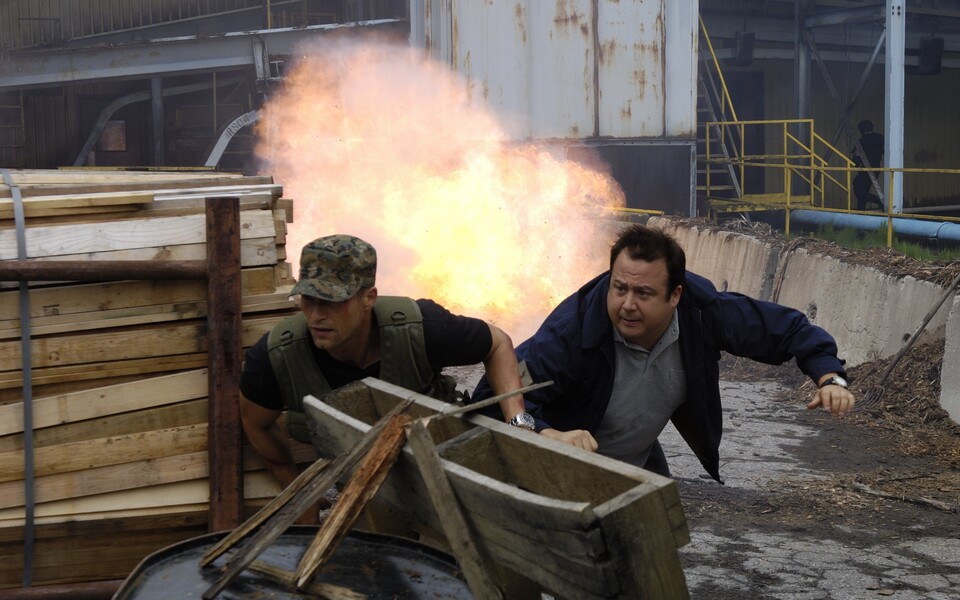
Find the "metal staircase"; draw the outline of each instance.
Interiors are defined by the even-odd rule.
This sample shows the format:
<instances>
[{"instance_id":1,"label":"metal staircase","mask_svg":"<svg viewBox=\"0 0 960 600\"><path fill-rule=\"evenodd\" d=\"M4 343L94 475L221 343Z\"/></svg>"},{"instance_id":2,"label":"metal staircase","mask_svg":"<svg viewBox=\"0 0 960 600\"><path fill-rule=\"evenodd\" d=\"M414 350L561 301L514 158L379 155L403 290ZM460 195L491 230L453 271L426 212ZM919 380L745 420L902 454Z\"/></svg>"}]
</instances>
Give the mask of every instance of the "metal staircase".
<instances>
[{"instance_id":1,"label":"metal staircase","mask_svg":"<svg viewBox=\"0 0 960 600\"><path fill-rule=\"evenodd\" d=\"M718 124L724 121L737 121L737 117L705 25L700 19L700 55L698 74L698 95L697 108L698 114L697 137L697 191L699 212L707 212L714 199L727 201L741 199L743 195L740 177L735 165L740 155L738 144L725 128L721 128Z\"/></svg>"}]
</instances>

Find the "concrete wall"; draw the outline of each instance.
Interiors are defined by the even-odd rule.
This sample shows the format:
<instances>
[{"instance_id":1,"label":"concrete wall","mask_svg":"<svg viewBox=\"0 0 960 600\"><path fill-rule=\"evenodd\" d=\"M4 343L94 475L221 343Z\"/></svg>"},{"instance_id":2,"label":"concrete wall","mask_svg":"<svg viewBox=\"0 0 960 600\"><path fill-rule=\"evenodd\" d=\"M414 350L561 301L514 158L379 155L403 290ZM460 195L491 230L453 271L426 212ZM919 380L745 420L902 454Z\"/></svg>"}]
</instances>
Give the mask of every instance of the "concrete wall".
<instances>
[{"instance_id":1,"label":"concrete wall","mask_svg":"<svg viewBox=\"0 0 960 600\"><path fill-rule=\"evenodd\" d=\"M763 241L750 235L699 228L666 218L652 217L647 224L670 231L686 251L688 269L714 281L718 288L742 293L795 308L805 313L812 322L825 329L836 339L841 357L851 366L895 355L943 294L943 287L911 277L892 277L872 268L846 263L839 259L811 253L800 245L795 248L780 243ZM947 367L960 365L960 298L956 295L935 314L918 339L918 345L945 338L946 347L941 378L941 403L955 421L960 422L960 369Z\"/></svg>"},{"instance_id":2,"label":"concrete wall","mask_svg":"<svg viewBox=\"0 0 960 600\"><path fill-rule=\"evenodd\" d=\"M940 401L941 405L955 422L960 423L960 367L960 326L960 294L956 294L951 307L949 301L940 310L949 312L945 335L946 339L941 377L941 396Z\"/></svg>"}]
</instances>

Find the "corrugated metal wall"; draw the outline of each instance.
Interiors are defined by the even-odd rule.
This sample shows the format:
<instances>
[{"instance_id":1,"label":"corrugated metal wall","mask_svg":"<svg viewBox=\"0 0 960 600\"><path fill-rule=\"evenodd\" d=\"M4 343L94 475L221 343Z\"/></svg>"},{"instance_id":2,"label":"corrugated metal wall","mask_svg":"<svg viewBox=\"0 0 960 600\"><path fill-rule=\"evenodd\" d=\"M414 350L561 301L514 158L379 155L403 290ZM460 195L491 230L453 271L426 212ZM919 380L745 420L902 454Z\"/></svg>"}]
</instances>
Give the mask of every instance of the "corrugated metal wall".
<instances>
[{"instance_id":1,"label":"corrugated metal wall","mask_svg":"<svg viewBox=\"0 0 960 600\"><path fill-rule=\"evenodd\" d=\"M0 3L0 50L14 49L57 44L87 36L148 26L196 17L264 6L263 0L8 0Z\"/></svg>"},{"instance_id":2,"label":"corrugated metal wall","mask_svg":"<svg viewBox=\"0 0 960 600\"><path fill-rule=\"evenodd\" d=\"M510 3L481 0L414 0L411 6L411 44L427 48L433 56L448 63L472 80L473 101L486 103L509 121L509 134L516 139L626 139L694 138L696 117L697 0L559 0L552 2L525 0Z\"/></svg>"}]
</instances>

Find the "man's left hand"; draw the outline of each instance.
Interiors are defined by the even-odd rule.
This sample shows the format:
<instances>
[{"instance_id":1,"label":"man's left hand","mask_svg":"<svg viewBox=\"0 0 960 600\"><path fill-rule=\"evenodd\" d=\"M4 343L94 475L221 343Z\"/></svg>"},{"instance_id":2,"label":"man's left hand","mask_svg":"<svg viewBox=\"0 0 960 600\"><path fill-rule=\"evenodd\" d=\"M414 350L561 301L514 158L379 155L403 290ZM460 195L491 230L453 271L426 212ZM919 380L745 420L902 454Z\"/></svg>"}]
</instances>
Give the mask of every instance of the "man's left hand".
<instances>
[{"instance_id":1,"label":"man's left hand","mask_svg":"<svg viewBox=\"0 0 960 600\"><path fill-rule=\"evenodd\" d=\"M852 411L855 404L855 397L849 390L839 385L830 384L818 389L813 399L807 406L808 409L814 409L820 407L829 412L836 417L843 417L847 414Z\"/></svg>"}]
</instances>

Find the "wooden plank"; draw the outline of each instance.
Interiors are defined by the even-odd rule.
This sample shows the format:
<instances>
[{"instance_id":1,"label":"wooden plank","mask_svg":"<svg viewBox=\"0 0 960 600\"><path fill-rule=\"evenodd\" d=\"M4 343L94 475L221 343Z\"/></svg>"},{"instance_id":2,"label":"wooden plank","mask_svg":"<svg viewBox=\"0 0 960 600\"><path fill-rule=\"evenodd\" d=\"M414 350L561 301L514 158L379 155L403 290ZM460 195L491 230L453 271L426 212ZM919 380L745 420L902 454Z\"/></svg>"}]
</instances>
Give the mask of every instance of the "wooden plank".
<instances>
[{"instance_id":1,"label":"wooden plank","mask_svg":"<svg viewBox=\"0 0 960 600\"><path fill-rule=\"evenodd\" d=\"M180 261L203 260L206 255L205 244L188 244L165 247L156 247L67 255L56 257L38 257L30 260L42 262L55 262L63 260L104 261L118 260L123 261L147 261L151 260ZM275 269L280 258L278 252L277 239L269 237L241 241L241 263L244 268L269 266ZM0 289L12 290L19 288L17 283L0 281ZM57 285L57 282L30 282L31 289L41 286ZM59 282L60 286L65 282Z\"/></svg>"},{"instance_id":2,"label":"wooden plank","mask_svg":"<svg viewBox=\"0 0 960 600\"><path fill-rule=\"evenodd\" d=\"M23 198L23 209L25 217L33 217L38 215L34 211L45 209L61 209L67 212L71 209L78 208L95 208L146 204L154 202L154 193L150 191L124 191L120 192L105 192L89 194L74 194ZM0 219L12 219L14 215L13 200L0 199Z\"/></svg>"},{"instance_id":3,"label":"wooden plank","mask_svg":"<svg viewBox=\"0 0 960 600\"><path fill-rule=\"evenodd\" d=\"M209 482L205 479L201 479L153 486L90 496L37 504L35 514L38 519L61 519L73 520L86 516L112 511L132 511L138 509L149 509L175 507L183 505L209 504ZM267 471L258 471L248 474L244 479L244 496L247 500L273 498L280 490L276 482ZM24 517L22 508L0 509L0 528L4 527L23 526Z\"/></svg>"},{"instance_id":4,"label":"wooden plank","mask_svg":"<svg viewBox=\"0 0 960 600\"><path fill-rule=\"evenodd\" d=\"M104 379L127 376L140 376L168 372L201 368L207 364L206 352L171 356L157 356L133 360L96 362L81 364L73 364L56 367L33 370L31 378L36 390L39 386ZM18 370L0 372L0 389L22 388L22 372ZM16 400L22 400L22 393Z\"/></svg>"},{"instance_id":5,"label":"wooden plank","mask_svg":"<svg viewBox=\"0 0 960 600\"><path fill-rule=\"evenodd\" d=\"M207 423L207 402L206 397L175 404L144 409L58 425L34 431L34 447L53 446L101 438L203 423ZM23 449L23 436L21 432L0 437L0 452L5 452Z\"/></svg>"},{"instance_id":6,"label":"wooden plank","mask_svg":"<svg viewBox=\"0 0 960 600\"><path fill-rule=\"evenodd\" d=\"M172 456L155 458L47 476L36 477L34 486L36 502L47 502L168 483L208 477L207 453L200 451ZM0 483L0 509L24 506L24 493L22 480Z\"/></svg>"},{"instance_id":7,"label":"wooden plank","mask_svg":"<svg viewBox=\"0 0 960 600\"><path fill-rule=\"evenodd\" d=\"M50 208L42 207L33 209L29 216L29 225L34 226L40 224L53 224L64 221L75 222L80 222L92 219L97 220L114 219L121 215L137 212L137 205L119 205L115 206L103 206L68 208ZM0 219L0 227L9 226ZM13 217L3 217L9 219Z\"/></svg>"},{"instance_id":8,"label":"wooden plank","mask_svg":"<svg viewBox=\"0 0 960 600\"><path fill-rule=\"evenodd\" d=\"M138 326L34 339L31 344L31 360L34 368L111 361L121 361L202 352L207 350L206 325L202 320L178 322L174 324ZM251 346L281 318L267 316L244 319L241 343L245 347ZM16 371L22 368L20 341L1 341L0 346L0 364L4 364L8 369Z\"/></svg>"},{"instance_id":9,"label":"wooden plank","mask_svg":"<svg viewBox=\"0 0 960 600\"><path fill-rule=\"evenodd\" d=\"M183 481L207 478L209 474L208 452L200 451L82 470L35 478L35 501L42 503ZM24 506L24 492L22 480L0 483L0 509ZM249 472L262 471L266 468L262 460L248 445L244 450L244 471ZM308 457L307 451L300 448L294 460Z\"/></svg>"},{"instance_id":10,"label":"wooden plank","mask_svg":"<svg viewBox=\"0 0 960 600\"><path fill-rule=\"evenodd\" d=\"M172 375L145 379L123 384L45 398L36 398L33 402L33 422L35 428L40 429L56 425L182 402L205 397L207 393L207 369L201 369ZM22 404L0 406L0 435L22 432Z\"/></svg>"},{"instance_id":11,"label":"wooden plank","mask_svg":"<svg viewBox=\"0 0 960 600\"><path fill-rule=\"evenodd\" d=\"M157 305L95 313L84 313L79 316L60 316L43 319L42 323L31 328L31 334L36 337L61 333L88 331L118 327L125 327L203 318L208 316L206 302L198 301L164 305ZM258 312L270 312L294 309L286 291L265 297L246 297L242 303L242 310L245 315L252 315ZM20 328L0 329L0 340L20 339Z\"/></svg>"},{"instance_id":12,"label":"wooden plank","mask_svg":"<svg viewBox=\"0 0 960 600\"><path fill-rule=\"evenodd\" d=\"M411 451L427 490L428 496L438 516L443 531L460 567L464 573L473 596L484 600L502 598L501 593L487 575L487 569L474 543L469 525L462 512L456 496L446 475L429 433L420 419L410 424L409 433Z\"/></svg>"},{"instance_id":13,"label":"wooden plank","mask_svg":"<svg viewBox=\"0 0 960 600\"><path fill-rule=\"evenodd\" d=\"M366 505L376 494L397 458L406 440L405 427L412 421L408 415L400 414L391 417L337 499L336 503L301 558L296 571L296 587L301 590L307 589L317 572L331 557L355 523Z\"/></svg>"},{"instance_id":14,"label":"wooden plank","mask_svg":"<svg viewBox=\"0 0 960 600\"><path fill-rule=\"evenodd\" d=\"M201 595L206 599L214 598L226 587L314 503L345 473L351 469L367 452L381 431L394 416L401 413L409 407L413 399L399 404L366 432L357 444L334 460L321 473L306 475L302 473L287 488L298 488L296 492L280 501L274 501L252 519L264 523L233 556L225 567L222 576ZM201 565L207 564L225 552L250 531L249 524L223 539L206 553L201 560Z\"/></svg>"},{"instance_id":15,"label":"wooden plank","mask_svg":"<svg viewBox=\"0 0 960 600\"><path fill-rule=\"evenodd\" d=\"M235 527L242 522L243 502L242 428L240 421L239 400L240 396L238 375L242 369L242 327L240 243L241 212L236 198L216 197L206 199L207 278L208 315L206 320L209 362L208 396L209 422L216 426L209 430L208 452L210 458L211 532Z\"/></svg>"},{"instance_id":16,"label":"wooden plank","mask_svg":"<svg viewBox=\"0 0 960 600\"><path fill-rule=\"evenodd\" d=\"M195 513L190 522L182 524L183 518L172 518L166 521L155 519L146 521L156 526L127 530L117 526L111 531L91 531L86 534L76 533L54 538L41 538L35 546L33 569L33 584L38 586L99 580L125 578L145 556L170 545L202 534L206 518L205 513ZM21 548L11 544L0 568L0 587L14 587L18 585L22 570L23 553Z\"/></svg>"},{"instance_id":17,"label":"wooden plank","mask_svg":"<svg viewBox=\"0 0 960 600\"><path fill-rule=\"evenodd\" d=\"M628 491L596 509L624 588L624 597L665 598L690 598L678 553L670 550L676 547L672 524L666 514L666 508L659 494L651 494L639 487ZM642 524L642 535L637 534L638 524Z\"/></svg>"},{"instance_id":18,"label":"wooden plank","mask_svg":"<svg viewBox=\"0 0 960 600\"><path fill-rule=\"evenodd\" d=\"M31 325L44 325L43 319L63 318L80 313L97 313L157 305L161 306L178 303L205 300L206 292L205 283L201 281L169 281L126 281L41 287L30 291L30 311ZM243 270L241 276L244 296L251 296L276 292L273 266L263 266ZM12 290L0 292L0 328L19 327L19 291Z\"/></svg>"},{"instance_id":19,"label":"wooden plank","mask_svg":"<svg viewBox=\"0 0 960 600\"><path fill-rule=\"evenodd\" d=\"M204 215L186 215L86 224L55 225L27 228L25 232L28 258L57 256L62 257L74 254L185 244L200 244L204 242L206 221ZM241 212L240 232L243 239L274 237L276 232L272 211L253 210ZM0 256L17 256L16 232L11 228L0 229Z\"/></svg>"},{"instance_id":20,"label":"wooden plank","mask_svg":"<svg viewBox=\"0 0 960 600\"><path fill-rule=\"evenodd\" d=\"M143 306L132 309L120 309L71 315L61 315L33 320L34 325L31 329L31 335L38 337L66 333L161 323L202 318L207 316L207 307L204 301L185 301L176 304ZM291 311L295 310L286 291L281 293L244 298L242 304L243 313L249 316L259 312ZM18 326L0 330L0 340L20 339L21 332Z\"/></svg>"},{"instance_id":21,"label":"wooden plank","mask_svg":"<svg viewBox=\"0 0 960 600\"><path fill-rule=\"evenodd\" d=\"M206 449L207 437L207 424L199 424L110 437L34 449L36 477L161 457L179 453L199 451ZM23 479L23 451L12 451L0 454L0 482Z\"/></svg>"}]
</instances>

